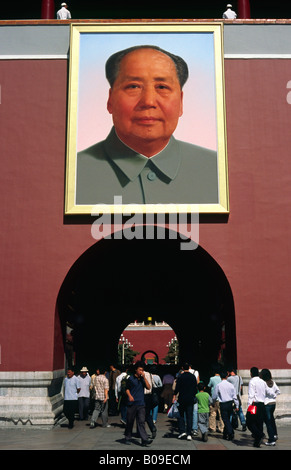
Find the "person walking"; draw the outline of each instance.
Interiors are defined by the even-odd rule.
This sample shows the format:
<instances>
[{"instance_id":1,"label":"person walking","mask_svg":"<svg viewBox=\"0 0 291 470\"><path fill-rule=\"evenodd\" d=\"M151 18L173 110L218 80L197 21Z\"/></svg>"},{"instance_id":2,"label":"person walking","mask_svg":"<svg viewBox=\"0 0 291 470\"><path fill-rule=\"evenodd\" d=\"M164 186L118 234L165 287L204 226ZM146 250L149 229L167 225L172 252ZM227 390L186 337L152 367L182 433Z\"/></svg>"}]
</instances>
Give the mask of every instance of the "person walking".
<instances>
[{"instance_id":1,"label":"person walking","mask_svg":"<svg viewBox=\"0 0 291 470\"><path fill-rule=\"evenodd\" d=\"M179 426L179 431L178 440L186 436L188 441L192 439L191 435L193 422L193 413L194 403L196 402L197 386L197 381L195 375L189 372L189 364L185 363L183 366L183 371L177 379L176 386L174 391L173 402L177 400L179 405L179 412L180 416L178 420ZM186 415L186 426L185 423L185 417Z\"/></svg>"},{"instance_id":2,"label":"person walking","mask_svg":"<svg viewBox=\"0 0 291 470\"><path fill-rule=\"evenodd\" d=\"M109 382L109 414L110 416L114 416L118 415L117 403L116 399L115 390L115 385L117 377L122 373L112 364L110 365Z\"/></svg>"},{"instance_id":3,"label":"person walking","mask_svg":"<svg viewBox=\"0 0 291 470\"><path fill-rule=\"evenodd\" d=\"M115 392L116 400L118 404L118 408L120 412L120 422L124 425L126 424L127 406L126 384L127 380L129 376L128 373L128 369L124 367L122 367L121 374L117 376L115 383Z\"/></svg>"},{"instance_id":4,"label":"person walking","mask_svg":"<svg viewBox=\"0 0 291 470\"><path fill-rule=\"evenodd\" d=\"M209 422L209 431L212 432L216 432L217 429L219 431L218 432L222 433L224 428L224 424L222 420L221 415L219 400L218 399L214 400L213 397L214 391L217 384L221 382L221 378L218 371L218 367L215 367L212 377L210 377L208 385L212 399L212 404L210 405Z\"/></svg>"},{"instance_id":5,"label":"person walking","mask_svg":"<svg viewBox=\"0 0 291 470\"><path fill-rule=\"evenodd\" d=\"M78 410L78 394L80 390L78 387L78 378L76 377L72 368L68 368L66 377L64 380L64 402L63 411L66 418L68 419L69 423L68 428L72 429L74 425L75 414Z\"/></svg>"},{"instance_id":6,"label":"person walking","mask_svg":"<svg viewBox=\"0 0 291 470\"><path fill-rule=\"evenodd\" d=\"M157 403L153 408L151 412L153 419L153 423L155 424L157 423L159 407L160 398L160 394L162 389L162 382L160 377L157 373L156 367L152 366L150 369L151 375L152 373L153 385L153 392L157 397L158 398Z\"/></svg>"},{"instance_id":7,"label":"person walking","mask_svg":"<svg viewBox=\"0 0 291 470\"><path fill-rule=\"evenodd\" d=\"M205 386L202 382L198 382L198 392L196 396L198 408L198 427L202 435L202 440L206 442L208 438L209 418L210 406L212 402L211 396L205 391Z\"/></svg>"},{"instance_id":8,"label":"person walking","mask_svg":"<svg viewBox=\"0 0 291 470\"><path fill-rule=\"evenodd\" d=\"M106 376L106 372L105 368L99 367L100 374L95 376L93 380L93 384L95 391L95 408L91 417L90 429L95 428L98 417L101 415L102 423L102 428L107 428L112 427L108 423L108 400L109 382Z\"/></svg>"},{"instance_id":9,"label":"person walking","mask_svg":"<svg viewBox=\"0 0 291 470\"><path fill-rule=\"evenodd\" d=\"M90 392L91 378L88 371L87 367L83 367L80 371L80 375L78 377L78 388L80 389L78 394L78 398L79 416L80 420L88 420L88 414L90 403Z\"/></svg>"},{"instance_id":10,"label":"person walking","mask_svg":"<svg viewBox=\"0 0 291 470\"><path fill-rule=\"evenodd\" d=\"M263 427L265 412L266 387L266 383L259 377L259 371L257 367L252 367L250 370L251 379L250 379L248 387L248 408L251 404L256 406L256 413L251 415L251 414L247 412L247 426L251 432L254 439L254 447L260 447L263 436Z\"/></svg>"},{"instance_id":11,"label":"person walking","mask_svg":"<svg viewBox=\"0 0 291 470\"><path fill-rule=\"evenodd\" d=\"M227 380L231 383L232 383L236 391L238 400L239 402L239 409L237 414L242 426L242 431L246 431L247 427L246 425L246 421L242 408L241 397L241 393L243 382L242 378L238 375L236 369L231 369L228 376Z\"/></svg>"},{"instance_id":12,"label":"person walking","mask_svg":"<svg viewBox=\"0 0 291 470\"><path fill-rule=\"evenodd\" d=\"M196 402L194 402L193 411L193 419L192 432L192 436L198 436L198 403ZM195 369L193 369L191 364L189 364L189 372L195 375L197 383L198 385L200 381L199 372L199 371Z\"/></svg>"},{"instance_id":13,"label":"person walking","mask_svg":"<svg viewBox=\"0 0 291 470\"><path fill-rule=\"evenodd\" d=\"M145 409L144 388L150 390L150 385L145 376L143 363L137 362L134 366L134 373L127 379L126 391L128 399L127 406L127 414L125 431L124 435L125 437L124 442L127 446L131 443L132 431L135 419L137 424L137 430L140 437L142 446L149 446L153 441L149 439L145 429Z\"/></svg>"},{"instance_id":14,"label":"person walking","mask_svg":"<svg viewBox=\"0 0 291 470\"><path fill-rule=\"evenodd\" d=\"M278 438L277 428L274 416L276 405L276 398L280 393L280 389L272 378L271 373L269 369L262 369L260 376L265 382L267 386L266 388L265 409L264 421L266 425L267 429L268 436L268 440L264 445L271 446L275 446L276 442Z\"/></svg>"},{"instance_id":15,"label":"person walking","mask_svg":"<svg viewBox=\"0 0 291 470\"><path fill-rule=\"evenodd\" d=\"M150 386L150 389L145 388L144 391L145 397L144 395L145 403L145 421L147 424L151 432L151 436L153 440L156 436L157 429L153 421L153 418L152 411L154 407L153 400L153 379L151 374L147 369L145 372L145 377Z\"/></svg>"},{"instance_id":16,"label":"person walking","mask_svg":"<svg viewBox=\"0 0 291 470\"><path fill-rule=\"evenodd\" d=\"M91 377L90 390L90 414L92 415L93 412L95 408L95 395L94 380L97 375L100 375L100 371L98 367L97 367L94 374L93 373Z\"/></svg>"},{"instance_id":17,"label":"person walking","mask_svg":"<svg viewBox=\"0 0 291 470\"><path fill-rule=\"evenodd\" d=\"M234 386L229 382L227 380L227 372L223 370L220 374L222 381L216 385L213 395L213 399L216 400L218 399L220 404L221 415L224 425L223 434L223 438L227 440L233 440L234 436L234 431L230 419L232 415L233 411L233 406L234 404L237 411L239 407L239 404Z\"/></svg>"},{"instance_id":18,"label":"person walking","mask_svg":"<svg viewBox=\"0 0 291 470\"><path fill-rule=\"evenodd\" d=\"M172 403L173 397L173 386L175 379L173 375L166 368L166 372L162 379L163 389L161 395L161 397L164 401L164 412L166 413L169 409Z\"/></svg>"}]
</instances>

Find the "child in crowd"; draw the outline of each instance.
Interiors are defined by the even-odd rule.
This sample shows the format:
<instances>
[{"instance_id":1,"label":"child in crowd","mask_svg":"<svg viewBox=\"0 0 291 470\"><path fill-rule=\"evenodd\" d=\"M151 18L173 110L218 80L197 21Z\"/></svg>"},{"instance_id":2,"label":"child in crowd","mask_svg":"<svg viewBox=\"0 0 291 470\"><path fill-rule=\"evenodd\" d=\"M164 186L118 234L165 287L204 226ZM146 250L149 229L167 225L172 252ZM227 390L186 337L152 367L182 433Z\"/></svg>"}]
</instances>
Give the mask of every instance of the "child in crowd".
<instances>
[{"instance_id":1,"label":"child in crowd","mask_svg":"<svg viewBox=\"0 0 291 470\"><path fill-rule=\"evenodd\" d=\"M205 386L203 382L199 382L197 387L199 391L196 395L196 398L198 402L198 427L201 432L202 436L202 440L206 442L208 439L209 414L209 405L213 402L210 396L205 390Z\"/></svg>"}]
</instances>

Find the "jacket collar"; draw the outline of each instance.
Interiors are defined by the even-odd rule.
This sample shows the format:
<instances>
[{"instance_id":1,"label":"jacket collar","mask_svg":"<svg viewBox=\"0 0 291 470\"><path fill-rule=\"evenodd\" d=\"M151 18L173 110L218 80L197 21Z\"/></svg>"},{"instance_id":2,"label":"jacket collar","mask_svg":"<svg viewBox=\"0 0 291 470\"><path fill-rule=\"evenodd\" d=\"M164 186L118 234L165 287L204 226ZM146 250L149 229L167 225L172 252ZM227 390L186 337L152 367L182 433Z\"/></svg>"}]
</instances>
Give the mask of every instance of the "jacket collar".
<instances>
[{"instance_id":1,"label":"jacket collar","mask_svg":"<svg viewBox=\"0 0 291 470\"><path fill-rule=\"evenodd\" d=\"M172 180L177 176L181 161L181 157L178 143L174 137L172 136L167 146L163 150L153 157L149 158L135 151L123 143L116 134L114 127L113 127L105 142L106 151L108 156L114 163L127 177L130 181L134 181L139 175L145 167L151 165L156 168L169 179Z\"/></svg>"}]
</instances>

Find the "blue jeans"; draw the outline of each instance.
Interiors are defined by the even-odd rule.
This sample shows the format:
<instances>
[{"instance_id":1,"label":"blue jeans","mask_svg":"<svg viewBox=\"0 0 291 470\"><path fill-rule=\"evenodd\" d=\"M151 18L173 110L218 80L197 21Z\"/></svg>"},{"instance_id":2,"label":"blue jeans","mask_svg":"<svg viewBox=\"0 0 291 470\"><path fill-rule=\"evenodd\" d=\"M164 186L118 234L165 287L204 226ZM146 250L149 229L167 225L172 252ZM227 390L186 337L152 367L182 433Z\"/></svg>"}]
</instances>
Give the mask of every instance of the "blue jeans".
<instances>
[{"instance_id":1,"label":"blue jeans","mask_svg":"<svg viewBox=\"0 0 291 470\"><path fill-rule=\"evenodd\" d=\"M154 423L155 422L157 421L158 413L159 405L158 405L152 409L151 412Z\"/></svg>"},{"instance_id":2,"label":"blue jeans","mask_svg":"<svg viewBox=\"0 0 291 470\"><path fill-rule=\"evenodd\" d=\"M244 414L241 406L239 407L239 411L238 413L239 419L242 425L245 425L246 423L245 415Z\"/></svg>"},{"instance_id":3,"label":"blue jeans","mask_svg":"<svg viewBox=\"0 0 291 470\"><path fill-rule=\"evenodd\" d=\"M194 404L193 413L193 431L197 431L198 429L198 403L196 403Z\"/></svg>"},{"instance_id":4,"label":"blue jeans","mask_svg":"<svg viewBox=\"0 0 291 470\"><path fill-rule=\"evenodd\" d=\"M241 425L246 425L246 420L241 406L240 405L238 413L238 417L241 423ZM230 420L232 423L232 416Z\"/></svg>"},{"instance_id":5,"label":"blue jeans","mask_svg":"<svg viewBox=\"0 0 291 470\"><path fill-rule=\"evenodd\" d=\"M275 423L274 414L275 409L276 405L274 404L268 404L266 405L265 406L265 413L264 420L266 424L269 440L269 442L274 442L275 440L275 435L277 435L277 428Z\"/></svg>"},{"instance_id":6,"label":"blue jeans","mask_svg":"<svg viewBox=\"0 0 291 470\"><path fill-rule=\"evenodd\" d=\"M88 413L90 402L90 398L88 397L78 397L79 414L80 420L87 420L88 418Z\"/></svg>"},{"instance_id":7,"label":"blue jeans","mask_svg":"<svg viewBox=\"0 0 291 470\"><path fill-rule=\"evenodd\" d=\"M193 413L192 430L194 431L198 431L198 403L195 403L193 406ZM185 420L186 418L186 413L184 416Z\"/></svg>"}]
</instances>

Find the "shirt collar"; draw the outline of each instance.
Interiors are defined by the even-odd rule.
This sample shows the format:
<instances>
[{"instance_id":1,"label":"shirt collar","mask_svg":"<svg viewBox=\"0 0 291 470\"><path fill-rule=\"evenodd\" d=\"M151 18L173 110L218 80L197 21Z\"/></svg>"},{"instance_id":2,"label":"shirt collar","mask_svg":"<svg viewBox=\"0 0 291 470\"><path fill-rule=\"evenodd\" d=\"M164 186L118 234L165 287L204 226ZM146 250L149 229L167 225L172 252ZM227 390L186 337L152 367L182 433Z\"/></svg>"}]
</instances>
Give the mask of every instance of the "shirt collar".
<instances>
[{"instance_id":1,"label":"shirt collar","mask_svg":"<svg viewBox=\"0 0 291 470\"><path fill-rule=\"evenodd\" d=\"M116 134L114 127L113 127L105 142L105 146L108 156L121 171L126 175L129 180L134 181L149 162L163 174L171 180L175 178L178 173L181 161L181 156L178 144L175 138L172 136L167 146L163 150L153 157L149 158L135 151L123 143Z\"/></svg>"}]
</instances>

